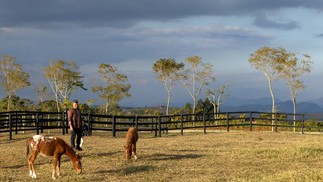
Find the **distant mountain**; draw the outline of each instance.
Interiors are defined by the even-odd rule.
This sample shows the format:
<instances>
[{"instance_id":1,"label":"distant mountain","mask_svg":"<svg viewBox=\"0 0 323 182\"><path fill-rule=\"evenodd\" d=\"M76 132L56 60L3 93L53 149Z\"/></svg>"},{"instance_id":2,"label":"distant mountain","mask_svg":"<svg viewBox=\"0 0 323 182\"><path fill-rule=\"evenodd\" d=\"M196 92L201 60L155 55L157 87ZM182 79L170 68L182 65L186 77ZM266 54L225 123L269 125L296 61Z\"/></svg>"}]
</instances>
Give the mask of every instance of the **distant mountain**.
<instances>
[{"instance_id":1,"label":"distant mountain","mask_svg":"<svg viewBox=\"0 0 323 182\"><path fill-rule=\"evenodd\" d=\"M323 111L322 107L315 103L305 102L299 102L301 103L297 103L296 108L297 112L300 113L319 113L323 112ZM293 106L292 101L286 101L277 104L277 108L278 110L282 110L283 112L292 113L293 113Z\"/></svg>"},{"instance_id":2,"label":"distant mountain","mask_svg":"<svg viewBox=\"0 0 323 182\"><path fill-rule=\"evenodd\" d=\"M309 100L308 102L317 104L318 105L323 108L323 97L320 97L320 98L313 100Z\"/></svg>"},{"instance_id":3,"label":"distant mountain","mask_svg":"<svg viewBox=\"0 0 323 182\"><path fill-rule=\"evenodd\" d=\"M232 105L226 104L221 107L221 111L224 112L245 111L252 111L267 112L271 112L271 106L272 108L271 102L271 98L269 101L267 97L262 99L255 99L245 100L244 102L245 104L236 105ZM319 105L315 103L309 102L299 102L301 103L297 103L296 107L297 113L321 113L323 112L323 108ZM293 113L293 105L291 101L285 101L283 102L279 100L275 100L276 102L276 108L278 112L291 113Z\"/></svg>"},{"instance_id":4,"label":"distant mountain","mask_svg":"<svg viewBox=\"0 0 323 182\"><path fill-rule=\"evenodd\" d=\"M251 99L247 99L234 97L230 97L221 107L221 112L235 112L246 111L271 112L271 106L272 101L270 97ZM297 103L297 113L323 113L323 97L313 100L308 101L302 102ZM276 108L278 112L285 113L293 113L293 105L291 101L283 101L277 98L275 100L276 104ZM139 105L135 105L131 103L128 103L122 106L133 107L149 107L162 106L166 103L151 103L151 105L147 105L143 106ZM188 102L171 102L171 107L183 107Z\"/></svg>"},{"instance_id":5,"label":"distant mountain","mask_svg":"<svg viewBox=\"0 0 323 182\"><path fill-rule=\"evenodd\" d=\"M226 105L231 105L235 106L236 105L265 105L269 103L272 103L272 99L268 97L264 98L249 99L245 99L233 97L231 99L231 96L226 102L225 101ZM279 99L275 99L275 100L277 103L279 102L283 102Z\"/></svg>"}]
</instances>

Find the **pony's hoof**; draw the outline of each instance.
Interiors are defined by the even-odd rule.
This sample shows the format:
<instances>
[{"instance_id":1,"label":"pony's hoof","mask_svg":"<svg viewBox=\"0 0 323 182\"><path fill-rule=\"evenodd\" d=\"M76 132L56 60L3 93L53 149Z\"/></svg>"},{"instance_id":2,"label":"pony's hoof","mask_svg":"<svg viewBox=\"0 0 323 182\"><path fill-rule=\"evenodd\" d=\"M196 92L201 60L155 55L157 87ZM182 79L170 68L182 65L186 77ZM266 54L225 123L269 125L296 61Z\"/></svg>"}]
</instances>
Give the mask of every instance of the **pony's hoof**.
<instances>
[{"instance_id":1,"label":"pony's hoof","mask_svg":"<svg viewBox=\"0 0 323 182\"><path fill-rule=\"evenodd\" d=\"M36 174L32 173L29 175L34 179L38 178L37 177Z\"/></svg>"}]
</instances>

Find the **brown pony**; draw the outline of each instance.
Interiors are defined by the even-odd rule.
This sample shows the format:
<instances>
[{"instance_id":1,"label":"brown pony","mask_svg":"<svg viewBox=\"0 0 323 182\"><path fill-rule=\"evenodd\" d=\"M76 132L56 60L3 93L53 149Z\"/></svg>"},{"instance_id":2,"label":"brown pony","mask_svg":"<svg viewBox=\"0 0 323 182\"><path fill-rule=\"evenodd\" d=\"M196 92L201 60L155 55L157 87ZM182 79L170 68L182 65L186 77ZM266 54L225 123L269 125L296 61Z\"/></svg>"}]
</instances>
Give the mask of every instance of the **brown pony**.
<instances>
[{"instance_id":1,"label":"brown pony","mask_svg":"<svg viewBox=\"0 0 323 182\"><path fill-rule=\"evenodd\" d=\"M129 128L126 136L126 143L127 141L125 148L126 158L128 161L131 157L131 155L134 155L134 158L137 159L136 152L136 143L138 140L138 132L136 128Z\"/></svg>"},{"instance_id":2,"label":"brown pony","mask_svg":"<svg viewBox=\"0 0 323 182\"><path fill-rule=\"evenodd\" d=\"M33 178L37 178L35 171L34 162L39 152L40 154L44 156L54 156L53 166L52 177L54 179L56 179L55 174L59 177L61 176L60 165L61 155L65 154L70 158L77 173L78 174L82 173L81 157L77 154L75 152L63 139L55 137L47 137L40 135L34 135L34 136L27 139L26 148L26 157L29 163L29 168L30 176ZM31 147L32 153L28 160L29 153L29 150Z\"/></svg>"}]
</instances>

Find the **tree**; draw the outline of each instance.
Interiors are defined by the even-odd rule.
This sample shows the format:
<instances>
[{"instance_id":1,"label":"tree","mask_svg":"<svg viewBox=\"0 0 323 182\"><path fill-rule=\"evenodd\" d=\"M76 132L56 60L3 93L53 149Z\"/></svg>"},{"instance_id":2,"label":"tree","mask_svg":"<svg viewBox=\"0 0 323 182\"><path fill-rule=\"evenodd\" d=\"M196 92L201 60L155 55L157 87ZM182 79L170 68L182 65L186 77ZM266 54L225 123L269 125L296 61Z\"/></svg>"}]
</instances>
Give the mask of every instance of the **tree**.
<instances>
[{"instance_id":1,"label":"tree","mask_svg":"<svg viewBox=\"0 0 323 182\"><path fill-rule=\"evenodd\" d=\"M187 114L192 113L192 105L190 103L186 103L184 107L183 108L183 109L186 115Z\"/></svg>"},{"instance_id":2,"label":"tree","mask_svg":"<svg viewBox=\"0 0 323 182\"><path fill-rule=\"evenodd\" d=\"M285 64L287 63L289 55L285 49L281 48L261 47L263 48L258 49L255 53L251 54L251 57L249 58L249 62L251 66L258 70L261 70L267 79L269 89L272 100L272 113L276 112L275 102L275 98L272 87L272 81L279 78L279 74L283 69Z\"/></svg>"},{"instance_id":3,"label":"tree","mask_svg":"<svg viewBox=\"0 0 323 182\"><path fill-rule=\"evenodd\" d=\"M196 114L200 114L205 112L202 112L205 110L205 106L203 101L201 97L200 99L197 100L196 107Z\"/></svg>"},{"instance_id":4,"label":"tree","mask_svg":"<svg viewBox=\"0 0 323 182\"><path fill-rule=\"evenodd\" d=\"M46 99L44 98L49 98L49 94L50 95L48 90L47 86L46 86L42 84L35 86L34 89L36 93L37 97L38 98L40 103L41 103Z\"/></svg>"},{"instance_id":5,"label":"tree","mask_svg":"<svg viewBox=\"0 0 323 182\"><path fill-rule=\"evenodd\" d=\"M209 99L209 98L206 97L203 102L202 98L200 98L197 102L196 109L196 113L203 114L208 114L213 113L213 106Z\"/></svg>"},{"instance_id":6,"label":"tree","mask_svg":"<svg viewBox=\"0 0 323 182\"><path fill-rule=\"evenodd\" d=\"M126 97L130 97L129 88L130 90L131 86L128 82L127 76L123 74L118 73L118 71L117 67L109 65L110 64L101 64L100 63L98 72L101 77L101 80L97 79L93 80L94 84L92 88L92 92L97 93L98 93L99 98L103 99L105 102L105 113L107 114L115 108L116 109L118 108L120 100L121 100Z\"/></svg>"},{"instance_id":7,"label":"tree","mask_svg":"<svg viewBox=\"0 0 323 182\"><path fill-rule=\"evenodd\" d=\"M45 100L41 103L39 103L39 105L40 111L45 112L53 112L57 111L57 104L55 100Z\"/></svg>"},{"instance_id":8,"label":"tree","mask_svg":"<svg viewBox=\"0 0 323 182\"><path fill-rule=\"evenodd\" d=\"M201 60L202 58L198 56L192 56L185 59L189 66L186 70L185 68L183 75L182 73L182 84L187 90L193 100L193 105L192 114L195 114L196 110L196 106L197 98L200 94L202 90L203 86L208 85L210 82L215 80L215 77L213 76L212 65L210 64L203 63Z\"/></svg>"},{"instance_id":9,"label":"tree","mask_svg":"<svg viewBox=\"0 0 323 182\"><path fill-rule=\"evenodd\" d=\"M12 95L10 101L8 96L0 101L0 111L8 111L7 108L8 102L10 102L10 108L15 111L25 111L32 110L34 109L33 102L31 100L27 99L22 99L19 97L15 95Z\"/></svg>"},{"instance_id":10,"label":"tree","mask_svg":"<svg viewBox=\"0 0 323 182\"><path fill-rule=\"evenodd\" d=\"M312 62L310 56L305 54L302 55L303 59L300 60L296 53L289 53L289 56L288 61L284 66L280 74L280 78L284 79L286 82L290 92L291 98L293 104L294 120L294 125L295 127L296 123L295 124L296 116L296 99L299 92L305 88L305 86L302 80L302 77L304 73L306 73L310 72L312 68L311 67ZM296 128L294 127L294 130L296 132Z\"/></svg>"},{"instance_id":11,"label":"tree","mask_svg":"<svg viewBox=\"0 0 323 182\"><path fill-rule=\"evenodd\" d=\"M229 96L227 93L228 87L227 85L223 85L219 88L221 89L216 90L216 88L214 87L211 89L207 89L206 94L206 95L209 99L212 105L213 105L213 109L214 117L217 118L217 114L215 114L220 112L220 106L225 103L225 102Z\"/></svg>"},{"instance_id":12,"label":"tree","mask_svg":"<svg viewBox=\"0 0 323 182\"><path fill-rule=\"evenodd\" d=\"M4 55L2 60L0 60L0 67L1 71L0 75L0 79L2 86L3 90L8 94L7 107L7 111L10 111L10 101L17 91L26 87L30 86L29 78L29 74L23 70L22 66L20 64L16 63L16 59L13 57L9 55Z\"/></svg>"},{"instance_id":13,"label":"tree","mask_svg":"<svg viewBox=\"0 0 323 182\"><path fill-rule=\"evenodd\" d=\"M35 93L36 91L36 95L39 101L39 107L42 108L42 104L44 100L50 98L50 94L48 90L47 86L46 86L42 84L38 84L40 85L35 85L34 88Z\"/></svg>"},{"instance_id":14,"label":"tree","mask_svg":"<svg viewBox=\"0 0 323 182\"><path fill-rule=\"evenodd\" d=\"M60 60L53 61L51 60L49 61L50 65L44 69L44 75L48 82L55 100L56 101L57 111L60 112L60 109L61 105L64 101L65 100L69 100L71 93L72 93L78 88L82 88L80 89L86 90L87 89L83 87L83 81L81 80L83 77L80 72L76 71L78 70L78 66L72 61L67 62L59 59Z\"/></svg>"},{"instance_id":15,"label":"tree","mask_svg":"<svg viewBox=\"0 0 323 182\"><path fill-rule=\"evenodd\" d=\"M166 115L170 114L169 113L169 108L171 97L171 93L173 88L178 81L180 77L179 76L182 69L183 71L184 65L183 63L177 63L174 58L163 58L158 60L154 63L154 64L152 68L154 73L157 75L157 79L163 82L164 85L167 93L167 98Z\"/></svg>"},{"instance_id":16,"label":"tree","mask_svg":"<svg viewBox=\"0 0 323 182\"><path fill-rule=\"evenodd\" d=\"M281 48L261 47L263 48L258 49L255 53L251 54L251 57L249 58L249 62L251 66L258 70L261 70L267 79L268 85L270 92L272 100L272 113L276 113L275 101L275 97L272 88L272 81L281 77L280 73L281 74L286 65L288 65L290 55L285 49ZM276 117L274 116L276 115L272 114L272 118ZM274 125L274 119L271 124ZM272 127L272 131L274 131L274 127Z\"/></svg>"}]
</instances>

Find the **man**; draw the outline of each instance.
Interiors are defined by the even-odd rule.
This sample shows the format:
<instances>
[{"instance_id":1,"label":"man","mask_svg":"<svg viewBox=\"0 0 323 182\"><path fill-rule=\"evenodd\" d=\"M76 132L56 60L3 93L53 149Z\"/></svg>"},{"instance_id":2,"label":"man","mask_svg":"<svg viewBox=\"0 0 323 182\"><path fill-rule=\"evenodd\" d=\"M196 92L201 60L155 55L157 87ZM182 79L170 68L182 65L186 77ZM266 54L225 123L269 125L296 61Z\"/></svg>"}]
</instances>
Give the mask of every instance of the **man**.
<instances>
[{"instance_id":1,"label":"man","mask_svg":"<svg viewBox=\"0 0 323 182\"><path fill-rule=\"evenodd\" d=\"M81 151L83 150L80 146L82 134L82 128L81 113L78 107L78 102L79 101L75 100L73 102L73 107L69 109L67 113L68 117L68 120L71 133L71 137L70 142L71 142L71 146L77 148L75 149ZM75 143L75 138L76 140L76 146Z\"/></svg>"}]
</instances>

